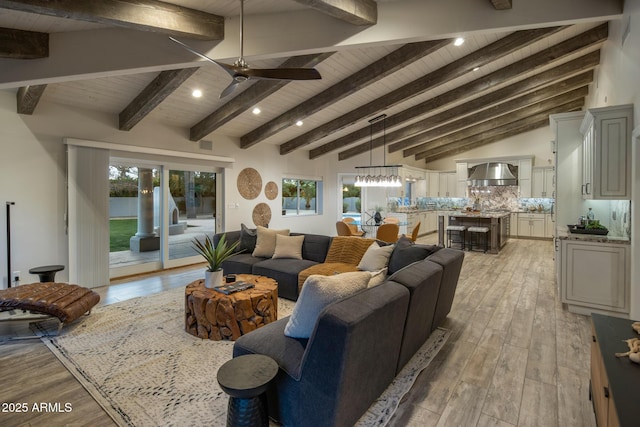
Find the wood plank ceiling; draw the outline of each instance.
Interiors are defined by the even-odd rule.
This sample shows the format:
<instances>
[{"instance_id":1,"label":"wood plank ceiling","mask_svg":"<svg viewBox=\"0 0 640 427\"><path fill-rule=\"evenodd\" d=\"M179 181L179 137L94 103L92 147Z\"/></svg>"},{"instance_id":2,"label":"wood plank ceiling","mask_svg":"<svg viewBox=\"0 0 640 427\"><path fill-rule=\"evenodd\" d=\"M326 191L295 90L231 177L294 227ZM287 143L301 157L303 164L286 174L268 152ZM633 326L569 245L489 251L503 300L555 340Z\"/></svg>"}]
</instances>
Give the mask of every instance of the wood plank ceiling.
<instances>
[{"instance_id":1,"label":"wood plank ceiling","mask_svg":"<svg viewBox=\"0 0 640 427\"><path fill-rule=\"evenodd\" d=\"M142 73L22 87L17 91L17 113L37 114L38 101L43 101L117 114L119 130L129 131L141 122L158 120L189 129L190 140L214 139L217 133L237 137L243 150L263 143L278 145L282 155L305 149L312 159L332 154L342 161L384 145L390 152L427 163L547 125L549 114L582 109L600 59L599 50L608 37L607 24L591 23L560 27L540 28L504 33L471 35L459 48L450 39L324 52L287 58L250 61L252 67L318 67L324 79L304 82L261 80L245 85L228 98L216 99L228 82L228 75L215 65L168 70L157 73ZM114 26L217 41L224 37L224 17L188 7L151 0L85 2L36 0L16 1L0 0L0 25L7 26L7 15L16 14L15 23L33 17L49 16L85 25ZM0 57L22 60L49 56L48 33L15 28L0 28ZM308 7L355 25L375 25L377 17L375 0L295 0L299 7ZM512 8L511 0L485 0L501 14ZM367 119L385 112L388 119L370 126ZM197 87L210 96L195 100L190 92ZM264 111L258 116L250 112L257 105ZM268 9L274 2L262 0L262 7ZM293 125L303 119L304 128ZM236 8L224 13L237 14Z\"/></svg>"}]
</instances>

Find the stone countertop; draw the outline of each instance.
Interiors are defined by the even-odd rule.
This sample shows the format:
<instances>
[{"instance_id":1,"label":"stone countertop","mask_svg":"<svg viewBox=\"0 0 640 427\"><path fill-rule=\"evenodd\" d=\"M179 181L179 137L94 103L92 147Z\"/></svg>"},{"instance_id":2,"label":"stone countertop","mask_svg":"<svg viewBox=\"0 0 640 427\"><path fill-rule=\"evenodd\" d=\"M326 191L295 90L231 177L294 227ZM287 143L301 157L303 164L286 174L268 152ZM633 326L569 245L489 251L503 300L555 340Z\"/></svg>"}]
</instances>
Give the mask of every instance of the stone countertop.
<instances>
[{"instance_id":1,"label":"stone countertop","mask_svg":"<svg viewBox=\"0 0 640 427\"><path fill-rule=\"evenodd\" d=\"M505 212L480 212L476 213L463 211L456 211L448 215L451 217L479 218L485 218L489 219L496 218L502 218L508 216L512 213L507 211Z\"/></svg>"},{"instance_id":2,"label":"stone countertop","mask_svg":"<svg viewBox=\"0 0 640 427\"><path fill-rule=\"evenodd\" d=\"M567 226L558 226L556 230L557 235L558 239L563 240L568 240L583 241L597 243L607 243L626 244L630 244L630 240L628 237L605 235L581 234L570 233L567 228Z\"/></svg>"}]
</instances>

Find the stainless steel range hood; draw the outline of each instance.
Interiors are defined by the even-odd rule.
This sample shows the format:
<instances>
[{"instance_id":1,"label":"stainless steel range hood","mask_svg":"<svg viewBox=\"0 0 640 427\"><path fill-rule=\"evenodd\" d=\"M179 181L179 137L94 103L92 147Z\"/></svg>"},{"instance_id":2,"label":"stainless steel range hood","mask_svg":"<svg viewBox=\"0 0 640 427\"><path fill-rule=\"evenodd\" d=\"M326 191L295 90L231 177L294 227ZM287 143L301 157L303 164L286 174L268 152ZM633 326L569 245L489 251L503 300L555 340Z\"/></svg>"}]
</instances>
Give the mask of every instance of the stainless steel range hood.
<instances>
[{"instance_id":1,"label":"stainless steel range hood","mask_svg":"<svg viewBox=\"0 0 640 427\"><path fill-rule=\"evenodd\" d=\"M471 170L467 182L469 186L479 187L484 186L502 186L517 185L517 179L514 173L516 171L514 167L507 163L492 162L475 165Z\"/></svg>"}]
</instances>

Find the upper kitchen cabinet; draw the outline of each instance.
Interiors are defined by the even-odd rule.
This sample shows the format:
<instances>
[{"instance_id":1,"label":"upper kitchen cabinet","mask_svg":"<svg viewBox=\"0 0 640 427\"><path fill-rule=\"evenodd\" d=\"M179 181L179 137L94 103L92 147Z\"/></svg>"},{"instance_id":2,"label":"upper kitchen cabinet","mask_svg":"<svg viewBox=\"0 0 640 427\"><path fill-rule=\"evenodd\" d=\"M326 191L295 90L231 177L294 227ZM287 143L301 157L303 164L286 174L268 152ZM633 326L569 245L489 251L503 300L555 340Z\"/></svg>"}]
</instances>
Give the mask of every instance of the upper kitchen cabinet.
<instances>
[{"instance_id":1,"label":"upper kitchen cabinet","mask_svg":"<svg viewBox=\"0 0 640 427\"><path fill-rule=\"evenodd\" d=\"M633 124L633 105L623 105L621 106L607 107L587 110L580 129L583 135L582 154L582 178L581 191L583 199L598 199L631 200L631 136Z\"/></svg>"},{"instance_id":2,"label":"upper kitchen cabinet","mask_svg":"<svg viewBox=\"0 0 640 427\"><path fill-rule=\"evenodd\" d=\"M440 185L440 173L436 171L427 171L427 197L439 197Z\"/></svg>"},{"instance_id":3,"label":"upper kitchen cabinet","mask_svg":"<svg viewBox=\"0 0 640 427\"><path fill-rule=\"evenodd\" d=\"M456 172L440 172L439 181L439 197L463 197L457 195L457 185Z\"/></svg>"},{"instance_id":4,"label":"upper kitchen cabinet","mask_svg":"<svg viewBox=\"0 0 640 427\"><path fill-rule=\"evenodd\" d=\"M519 189L520 197L524 198L528 198L532 197L532 158L526 158L518 160L518 185Z\"/></svg>"},{"instance_id":5,"label":"upper kitchen cabinet","mask_svg":"<svg viewBox=\"0 0 640 427\"><path fill-rule=\"evenodd\" d=\"M468 168L468 164L465 162L456 162L456 197L467 197L467 188Z\"/></svg>"},{"instance_id":6,"label":"upper kitchen cabinet","mask_svg":"<svg viewBox=\"0 0 640 427\"><path fill-rule=\"evenodd\" d=\"M538 198L554 198L555 184L555 172L553 166L547 167L535 167L532 169L531 192L531 197Z\"/></svg>"}]
</instances>

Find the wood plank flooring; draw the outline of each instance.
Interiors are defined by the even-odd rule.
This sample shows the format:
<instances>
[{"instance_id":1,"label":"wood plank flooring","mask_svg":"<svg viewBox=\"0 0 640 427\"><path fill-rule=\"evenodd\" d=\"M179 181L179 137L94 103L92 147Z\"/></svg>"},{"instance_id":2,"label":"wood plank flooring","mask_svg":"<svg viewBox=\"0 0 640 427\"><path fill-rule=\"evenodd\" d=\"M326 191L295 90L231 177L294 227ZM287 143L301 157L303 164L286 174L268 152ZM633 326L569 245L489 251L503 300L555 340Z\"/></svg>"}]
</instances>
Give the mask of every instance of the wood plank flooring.
<instances>
[{"instance_id":1,"label":"wood plank flooring","mask_svg":"<svg viewBox=\"0 0 640 427\"><path fill-rule=\"evenodd\" d=\"M555 281L552 246L550 241L512 239L499 255L467 252L453 306L444 326L453 332L450 339L428 368L418 377L412 389L403 400L389 425L394 427L467 426L489 427L530 426L557 426L596 427L591 404L588 398L590 329L587 317L566 312L560 304ZM0 342L0 402L26 402L30 405L41 402L70 402L73 411L61 413L14 413L0 412L0 426L74 425L111 426L115 424L39 340ZM202 266L197 266L114 281L110 286L98 289L102 305L182 286L202 276ZM3 324L0 328L0 335L23 334L27 330L23 325ZM431 235L419 241L434 243L437 236Z\"/></svg>"}]
</instances>

